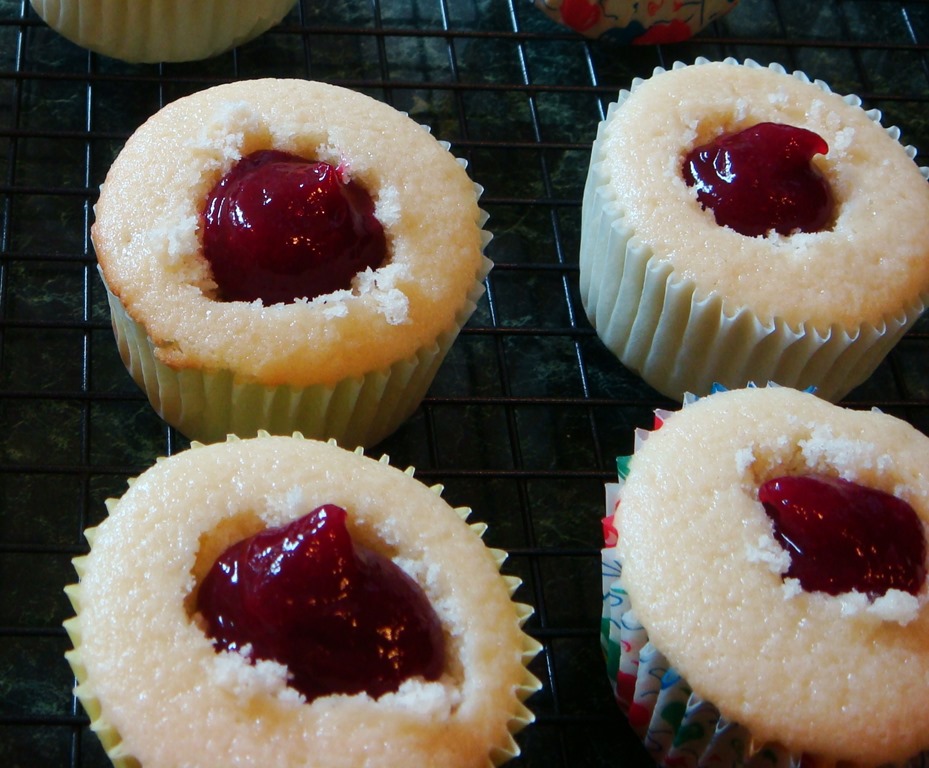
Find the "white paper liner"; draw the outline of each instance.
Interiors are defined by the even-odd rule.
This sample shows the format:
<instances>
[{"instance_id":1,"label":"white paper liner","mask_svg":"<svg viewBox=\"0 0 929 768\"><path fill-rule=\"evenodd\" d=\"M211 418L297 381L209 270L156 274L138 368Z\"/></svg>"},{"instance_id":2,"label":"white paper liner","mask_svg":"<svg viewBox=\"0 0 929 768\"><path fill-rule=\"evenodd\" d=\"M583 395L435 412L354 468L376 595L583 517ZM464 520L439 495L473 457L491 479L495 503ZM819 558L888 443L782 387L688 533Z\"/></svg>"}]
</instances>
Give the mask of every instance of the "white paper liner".
<instances>
[{"instance_id":1,"label":"white paper liner","mask_svg":"<svg viewBox=\"0 0 929 768\"><path fill-rule=\"evenodd\" d=\"M753 381L770 381L800 389L813 386L822 398L835 402L868 378L929 303L929 296L923 296L884 320L880 327L865 322L851 331L835 326L822 331L805 325L793 329L779 317L765 323L747 306L732 310L714 293L700 299L695 282L675 274L669 264L656 261L648 245L635 238L635 232L625 221L623 207L608 184L601 167L602 135L609 117L631 93L622 90L617 102L612 103L594 141L583 201L580 253L580 294L589 319L601 340L623 363L661 393L680 401L686 392L707 394L715 382L734 389ZM857 96L845 96L846 103L861 106ZM900 131L889 127L886 131L897 141ZM879 113L872 111L867 114L879 123ZM760 67L755 61L745 60L745 66ZM788 75L784 68L772 64L774 70ZM798 78L809 80L803 73L792 73ZM929 177L929 169L921 168L923 175ZM912 158L916 150L906 147ZM708 62L700 57L696 65ZM739 64L731 57L726 63Z\"/></svg>"},{"instance_id":2,"label":"white paper liner","mask_svg":"<svg viewBox=\"0 0 929 768\"><path fill-rule=\"evenodd\" d=\"M307 387L273 386L238 380L232 370L173 369L156 358L153 345L144 328L130 317L117 297L106 287L114 333L122 360L159 415L188 438L206 443L222 441L230 434L248 438L263 430L273 434L289 435L295 431L314 439L334 439L345 448L374 445L397 429L418 408L445 357L484 292L483 280L493 265L485 257L483 267L456 318L456 325L410 357L382 370L343 380L332 386L319 384Z\"/></svg>"},{"instance_id":3,"label":"white paper liner","mask_svg":"<svg viewBox=\"0 0 929 768\"><path fill-rule=\"evenodd\" d=\"M146 0L139 2L128 0L30 0L35 11L51 28L78 45L112 57L131 62L189 61L213 56L256 37L281 21L297 0Z\"/></svg>"}]
</instances>

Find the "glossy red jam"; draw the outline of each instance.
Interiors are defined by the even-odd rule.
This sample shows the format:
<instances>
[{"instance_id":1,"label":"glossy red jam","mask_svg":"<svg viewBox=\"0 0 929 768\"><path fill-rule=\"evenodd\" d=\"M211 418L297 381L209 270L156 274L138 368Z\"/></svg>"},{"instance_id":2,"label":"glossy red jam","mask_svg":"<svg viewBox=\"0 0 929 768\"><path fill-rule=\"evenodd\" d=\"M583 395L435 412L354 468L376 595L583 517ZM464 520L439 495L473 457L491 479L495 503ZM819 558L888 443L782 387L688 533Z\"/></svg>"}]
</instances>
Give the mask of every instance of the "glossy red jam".
<instances>
[{"instance_id":1,"label":"glossy red jam","mask_svg":"<svg viewBox=\"0 0 929 768\"><path fill-rule=\"evenodd\" d=\"M791 564L786 576L797 578L805 591L822 591L834 595L854 590L876 598L895 588L916 595L926 578L926 533L912 506L895 496L842 479L818 475L777 477L761 485L759 497L774 525L775 535L791 557Z\"/></svg>"},{"instance_id":2,"label":"glossy red jam","mask_svg":"<svg viewBox=\"0 0 929 768\"><path fill-rule=\"evenodd\" d=\"M346 526L346 510L334 505L324 505L286 526L266 530L229 548L217 561L200 584L197 604L217 648L240 651L251 644L251 659L273 660L286 665L292 676L290 684L309 700L330 694L368 692L373 698L397 690L403 681L416 675L432 681L441 675L444 665L444 639L438 618L420 586L388 559L353 542Z\"/></svg>"},{"instance_id":3,"label":"glossy red jam","mask_svg":"<svg viewBox=\"0 0 929 768\"><path fill-rule=\"evenodd\" d=\"M808 130L776 123L761 123L736 133L722 135L711 143L695 148L685 158L683 172L685 181L696 189L699 203L713 211L717 223L747 236L764 235L772 230L784 235L796 232L818 232L829 228L834 217L834 201L828 182L811 162L815 155L828 153L828 146L820 136Z\"/></svg>"},{"instance_id":4,"label":"glossy red jam","mask_svg":"<svg viewBox=\"0 0 929 768\"><path fill-rule=\"evenodd\" d=\"M202 248L219 289L219 298L226 301L263 299L264 304L287 303L349 288L353 277L359 272L380 266L386 257L386 241L383 228L374 215L374 204L369 194L355 181L345 181L340 170L325 162L316 162L276 150L260 150L241 159L210 191L202 217Z\"/></svg>"}]
</instances>

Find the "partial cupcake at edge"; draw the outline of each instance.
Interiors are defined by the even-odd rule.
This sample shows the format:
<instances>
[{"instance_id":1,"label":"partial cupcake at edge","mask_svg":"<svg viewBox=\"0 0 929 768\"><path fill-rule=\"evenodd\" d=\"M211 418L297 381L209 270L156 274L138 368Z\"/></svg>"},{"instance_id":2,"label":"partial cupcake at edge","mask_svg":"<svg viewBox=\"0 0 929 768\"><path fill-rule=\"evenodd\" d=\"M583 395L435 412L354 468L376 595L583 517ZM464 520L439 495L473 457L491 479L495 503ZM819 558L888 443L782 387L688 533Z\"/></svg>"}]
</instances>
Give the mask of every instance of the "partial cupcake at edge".
<instances>
[{"instance_id":1,"label":"partial cupcake at edge","mask_svg":"<svg viewBox=\"0 0 929 768\"><path fill-rule=\"evenodd\" d=\"M929 532L929 439L906 422L885 414L844 409L807 392L772 386L718 392L685 404L682 410L657 413L654 431L637 433L634 455L618 459L619 483L608 485L603 558L603 644L609 677L622 711L658 765L670 766L921 766L929 759L929 587L926 580Z\"/></svg>"},{"instance_id":2,"label":"partial cupcake at edge","mask_svg":"<svg viewBox=\"0 0 929 768\"><path fill-rule=\"evenodd\" d=\"M926 170L914 163L915 150L900 143L898 129L882 127L879 112L862 110L858 97L839 95L800 72L788 73L780 65L699 60L693 65L678 64L632 83L611 106L594 142L584 199L580 255L580 289L585 309L599 337L621 362L666 396L681 400L686 392L707 394L715 382L731 388L768 380L799 388L815 387L821 397L835 402L866 379L923 311L929 298L929 187Z\"/></svg>"},{"instance_id":3,"label":"partial cupcake at edge","mask_svg":"<svg viewBox=\"0 0 929 768\"><path fill-rule=\"evenodd\" d=\"M633 0L534 0L534 5L554 21L589 38L602 38L611 43L642 45L668 44L687 40L713 22L729 13L736 7L738 0L692 0L688 2L637 2Z\"/></svg>"},{"instance_id":4,"label":"partial cupcake at edge","mask_svg":"<svg viewBox=\"0 0 929 768\"><path fill-rule=\"evenodd\" d=\"M76 693L116 768L210 768L215 765L347 768L368 765L390 768L433 765L445 768L491 768L520 753L514 735L534 718L523 702L541 685L527 667L541 647L521 629L532 610L511 600L520 580L499 572L505 555L480 541L486 526L464 522L471 510L451 507L440 496L441 488L424 486L408 471L322 441L266 434L193 447L157 463L133 481L123 497L107 502L108 517L87 532L90 553L73 561L81 581L66 590L77 615L64 623L74 648L66 654L78 681Z\"/></svg>"},{"instance_id":5,"label":"partial cupcake at edge","mask_svg":"<svg viewBox=\"0 0 929 768\"><path fill-rule=\"evenodd\" d=\"M92 237L122 359L159 414L189 438L205 442L221 440L229 433L252 437L258 430L336 440L348 448L373 445L394 431L419 405L452 343L476 307L490 263L483 252L490 238L478 200L481 189L469 179L465 166L423 127L389 105L347 89L312 81L264 79L217 86L180 99L164 107L134 133L111 166L97 202Z\"/></svg>"},{"instance_id":6,"label":"partial cupcake at edge","mask_svg":"<svg viewBox=\"0 0 929 768\"><path fill-rule=\"evenodd\" d=\"M255 38L281 22L295 4L296 0L147 0L143 2L128 2L124 0L29 0L33 9L51 28L75 44L104 55L134 63L179 62L199 60L212 57Z\"/></svg>"}]
</instances>

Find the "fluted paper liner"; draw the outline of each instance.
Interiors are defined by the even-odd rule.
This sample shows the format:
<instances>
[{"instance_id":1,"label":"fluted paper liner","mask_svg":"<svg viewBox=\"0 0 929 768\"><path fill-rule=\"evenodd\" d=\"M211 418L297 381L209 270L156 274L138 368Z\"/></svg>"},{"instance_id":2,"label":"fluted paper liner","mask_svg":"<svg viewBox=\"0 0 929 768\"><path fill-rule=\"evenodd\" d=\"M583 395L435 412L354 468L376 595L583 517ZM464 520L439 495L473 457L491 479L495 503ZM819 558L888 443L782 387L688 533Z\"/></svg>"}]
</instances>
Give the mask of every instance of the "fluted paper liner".
<instances>
[{"instance_id":1,"label":"fluted paper liner","mask_svg":"<svg viewBox=\"0 0 929 768\"><path fill-rule=\"evenodd\" d=\"M112 324L122 360L137 384L145 391L153 408L162 418L190 439L206 443L221 441L230 433L249 438L261 430L284 435L297 431L312 439L334 439L345 448L374 445L397 429L418 408L445 357L484 292L483 280L493 264L485 257L483 267L457 316L455 325L407 359L400 360L384 370L373 371L362 377L344 379L331 386L319 384L307 387L275 386L239 380L231 370L174 369L157 359L152 342L143 327L129 316L117 297L107 289Z\"/></svg>"},{"instance_id":2,"label":"fluted paper liner","mask_svg":"<svg viewBox=\"0 0 929 768\"><path fill-rule=\"evenodd\" d=\"M623 90L609 108L607 120L601 123L592 148L591 162L584 192L580 252L580 292L587 315L601 340L623 363L661 393L680 401L686 392L707 394L715 382L734 389L752 381L773 381L800 389L814 386L821 397L835 402L868 377L926 308L928 295L884 318L880 325L864 323L851 330L836 325L820 330L804 323L794 328L778 317L765 322L749 307L730 308L715 292L699 297L695 281L674 273L670 265L656 260L648 244L641 241L626 220L623 206L604 177L601 165L603 131L611 113L620 108L631 91ZM843 97L847 104L860 107L860 99L853 95ZM866 114L879 124L881 114L874 109ZM884 129L895 141L899 139L898 128ZM792 75L809 82L807 75L796 71ZM638 78L632 82L632 91L644 80ZM774 70L787 75L783 67L772 65ZM912 159L916 149L904 147ZM929 177L929 169L920 168L924 177ZM761 67L747 59L745 66ZM825 84L818 81L814 84L826 90ZM725 63L738 64L733 58ZM696 65L708 62L701 58Z\"/></svg>"},{"instance_id":3,"label":"fluted paper liner","mask_svg":"<svg viewBox=\"0 0 929 768\"><path fill-rule=\"evenodd\" d=\"M148 0L144 2L130 2L126 0L30 0L35 11L51 28L78 45L115 58L130 62L169 62L198 60L210 57L253 39L281 21L295 4L295 0Z\"/></svg>"},{"instance_id":4,"label":"fluted paper liner","mask_svg":"<svg viewBox=\"0 0 929 768\"><path fill-rule=\"evenodd\" d=\"M131 753L131 747L125 743L117 729L107 720L83 662L81 649L83 628L81 623L82 593L80 581L85 571L86 555L72 559L79 583L68 585L64 590L76 615L63 622L73 648L64 654L77 680L74 692L90 719L90 728L98 737L115 768L144 768ZM523 676L515 691L516 702L507 724L507 740L502 743L488 745L486 768L494 768L521 754L515 738L516 734L534 721L535 716L524 702L542 687L542 683L528 668L542 648L541 644L521 630L522 648L520 654ZM533 613L532 606L512 600L522 582L520 578L500 573L511 601L517 625L522 628ZM501 549L488 548L498 572L508 555ZM481 539L488 528L485 524L475 523L468 526ZM452 509L465 522L473 511L466 506ZM85 536L91 549L93 549L96 527L85 530ZM112 513L119 499L111 498L106 501L107 511ZM444 489L440 484L429 488L439 497ZM412 478L415 470L410 466L403 472ZM389 465L389 456L383 455L378 462ZM193 443L191 450L202 448L203 444ZM354 454L363 455L363 448L356 448ZM298 433L293 433L292 438L305 439ZM234 441L239 440L231 434L228 439ZM268 437L263 431L260 436Z\"/></svg>"}]
</instances>

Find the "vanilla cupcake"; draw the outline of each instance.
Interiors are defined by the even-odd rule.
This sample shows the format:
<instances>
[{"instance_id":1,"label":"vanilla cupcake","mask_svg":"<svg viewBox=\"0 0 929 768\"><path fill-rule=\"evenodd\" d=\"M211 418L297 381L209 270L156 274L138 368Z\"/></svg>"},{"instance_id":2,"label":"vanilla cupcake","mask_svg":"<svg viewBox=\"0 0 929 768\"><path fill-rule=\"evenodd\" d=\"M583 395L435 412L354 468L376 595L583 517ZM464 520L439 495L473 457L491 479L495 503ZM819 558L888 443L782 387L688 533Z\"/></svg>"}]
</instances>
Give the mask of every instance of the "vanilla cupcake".
<instances>
[{"instance_id":1,"label":"vanilla cupcake","mask_svg":"<svg viewBox=\"0 0 929 768\"><path fill-rule=\"evenodd\" d=\"M490 264L482 252L491 236L481 228L487 216L478 207L479 188L469 179L463 164L420 125L383 103L340 87L308 81L265 79L214 87L168 104L135 132L114 162L101 189L92 236L122 358L161 416L190 438L206 442L221 440L229 433L250 437L262 429L283 435L298 430L313 438L334 438L347 447L375 444L394 430L417 408L452 342L477 305ZM263 198L270 188L270 208Z\"/></svg>"},{"instance_id":2,"label":"vanilla cupcake","mask_svg":"<svg viewBox=\"0 0 929 768\"><path fill-rule=\"evenodd\" d=\"M929 484L925 469L929 440L907 423L884 414L841 409L813 395L788 388L770 387L718 392L671 413L660 413L655 431L639 434L632 459L619 461L621 482L608 488L607 547L604 551L603 643L617 700L657 762L667 765L905 765L929 759L929 588L926 581Z\"/></svg>"},{"instance_id":3,"label":"vanilla cupcake","mask_svg":"<svg viewBox=\"0 0 929 768\"><path fill-rule=\"evenodd\" d=\"M213 0L209 2L180 0L29 0L35 11L50 27L77 45L127 62L173 62L199 60L213 56L253 39L279 23L294 5L296 0Z\"/></svg>"},{"instance_id":4,"label":"vanilla cupcake","mask_svg":"<svg viewBox=\"0 0 929 768\"><path fill-rule=\"evenodd\" d=\"M662 393L680 400L685 392L707 393L715 381L734 388L752 381L772 381L799 388L814 386L825 399L836 400L867 378L924 309L929 291L929 190L925 171L913 162L915 151L898 143L899 131L881 127L877 111L865 112L856 97L835 95L822 83L776 66L701 61L660 71L622 92L597 133L584 197L580 266L581 295L589 318L603 342L626 365ZM731 198L744 202L742 211L726 209L727 174L732 174ZM729 142L760 134L741 158ZM778 178L758 177L761 196L750 197L752 173L770 171ZM793 213L775 210L782 199L793 203ZM787 130L786 138L771 138L772 132ZM799 162L790 153L802 145ZM791 185L801 178L799 197Z\"/></svg>"},{"instance_id":5,"label":"vanilla cupcake","mask_svg":"<svg viewBox=\"0 0 929 768\"><path fill-rule=\"evenodd\" d=\"M513 734L533 719L523 700L540 685L525 667L540 647L520 629L530 610L510 600L519 580L499 574L504 554L481 544L482 526L464 523L469 510L450 508L433 489L388 464L314 440L263 435L256 438L199 446L161 461L133 481L122 499L108 502L109 516L88 534L90 552L74 561L81 580L67 590L77 615L65 623L75 648L67 654L79 682L76 691L114 765L165 768L209 766L356 766L369 763L374 752L378 766L440 765L448 768L498 765L519 752ZM421 643L439 661L406 667L411 648L419 654L417 612L433 634ZM283 659L267 651L268 629L275 640L290 633L303 654ZM223 569L237 561L235 580ZM292 602L300 607L294 616L284 614ZM371 644L384 653L372 662Z\"/></svg>"}]
</instances>

